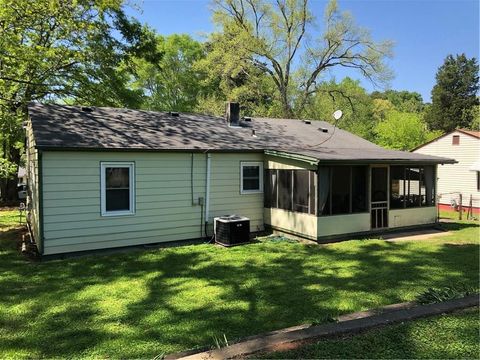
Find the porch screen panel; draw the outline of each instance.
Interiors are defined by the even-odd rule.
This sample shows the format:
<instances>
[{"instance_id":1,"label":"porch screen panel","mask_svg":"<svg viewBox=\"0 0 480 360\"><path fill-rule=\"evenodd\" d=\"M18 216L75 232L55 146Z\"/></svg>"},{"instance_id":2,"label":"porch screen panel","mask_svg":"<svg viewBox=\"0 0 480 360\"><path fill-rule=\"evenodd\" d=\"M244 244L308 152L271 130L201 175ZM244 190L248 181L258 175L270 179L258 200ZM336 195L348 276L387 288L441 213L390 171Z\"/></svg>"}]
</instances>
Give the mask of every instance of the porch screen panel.
<instances>
[{"instance_id":1,"label":"porch screen panel","mask_svg":"<svg viewBox=\"0 0 480 360\"><path fill-rule=\"evenodd\" d=\"M318 214L325 215L330 215L330 207L329 203L330 193L330 174L331 172L329 167L319 167L318 174L318 188L319 186L318 193Z\"/></svg>"},{"instance_id":2,"label":"porch screen panel","mask_svg":"<svg viewBox=\"0 0 480 360\"><path fill-rule=\"evenodd\" d=\"M390 209L411 208L429 206L435 206L435 166L417 166L413 167L399 166L390 166Z\"/></svg>"},{"instance_id":3,"label":"porch screen panel","mask_svg":"<svg viewBox=\"0 0 480 360\"><path fill-rule=\"evenodd\" d=\"M421 204L421 193L420 195L421 173L420 168L416 167L410 167L406 169L406 191L407 195L406 200L406 208L419 207Z\"/></svg>"},{"instance_id":4,"label":"porch screen panel","mask_svg":"<svg viewBox=\"0 0 480 360\"><path fill-rule=\"evenodd\" d=\"M405 167L401 166L390 166L390 209L397 209L404 208L405 200Z\"/></svg>"},{"instance_id":5,"label":"porch screen panel","mask_svg":"<svg viewBox=\"0 0 480 360\"><path fill-rule=\"evenodd\" d=\"M309 183L309 170L294 170L293 173L293 211L298 212L305 213L309 213L309 192L310 188Z\"/></svg>"},{"instance_id":6,"label":"porch screen panel","mask_svg":"<svg viewBox=\"0 0 480 360\"><path fill-rule=\"evenodd\" d=\"M316 183L317 177L315 172L313 171L309 171L310 181L310 189L309 193L310 201L310 214L315 215L316 215Z\"/></svg>"},{"instance_id":7,"label":"porch screen panel","mask_svg":"<svg viewBox=\"0 0 480 360\"><path fill-rule=\"evenodd\" d=\"M358 213L367 211L368 208L367 203L368 194L367 196L368 188L367 178L368 166L353 166L352 169L352 213Z\"/></svg>"},{"instance_id":8,"label":"porch screen panel","mask_svg":"<svg viewBox=\"0 0 480 360\"><path fill-rule=\"evenodd\" d=\"M269 169L265 171L265 182L264 197L265 195L264 202L264 206L267 208L273 207L274 208L278 207L277 199L278 181L278 170Z\"/></svg>"},{"instance_id":9,"label":"porch screen panel","mask_svg":"<svg viewBox=\"0 0 480 360\"><path fill-rule=\"evenodd\" d=\"M331 207L333 215L338 214L346 214L350 213L350 182L351 180L350 175L351 168L348 166L337 166L332 168L332 174L331 197Z\"/></svg>"},{"instance_id":10,"label":"porch screen panel","mask_svg":"<svg viewBox=\"0 0 480 360\"><path fill-rule=\"evenodd\" d=\"M425 196L424 203L423 201L422 205L427 206L434 206L435 204L435 171L434 166L425 166L424 169L424 178Z\"/></svg>"},{"instance_id":11,"label":"porch screen panel","mask_svg":"<svg viewBox=\"0 0 480 360\"><path fill-rule=\"evenodd\" d=\"M292 170L279 170L278 179L278 208L292 211L292 193L293 189L292 182Z\"/></svg>"}]
</instances>

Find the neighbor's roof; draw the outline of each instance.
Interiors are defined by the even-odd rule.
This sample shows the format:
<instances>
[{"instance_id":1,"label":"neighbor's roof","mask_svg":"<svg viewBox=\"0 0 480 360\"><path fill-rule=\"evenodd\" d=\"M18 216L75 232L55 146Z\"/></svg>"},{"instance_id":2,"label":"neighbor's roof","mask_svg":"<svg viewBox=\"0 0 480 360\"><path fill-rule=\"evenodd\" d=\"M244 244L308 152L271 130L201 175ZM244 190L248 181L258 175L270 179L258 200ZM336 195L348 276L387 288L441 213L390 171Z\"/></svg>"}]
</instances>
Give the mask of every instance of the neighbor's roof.
<instances>
[{"instance_id":1,"label":"neighbor's roof","mask_svg":"<svg viewBox=\"0 0 480 360\"><path fill-rule=\"evenodd\" d=\"M480 131L477 131L465 129L456 129L452 131L441 135L431 140L416 147L411 150L412 152L419 149L423 147L447 136L455 132L459 132L464 134L469 135L478 139L480 139Z\"/></svg>"},{"instance_id":2,"label":"neighbor's roof","mask_svg":"<svg viewBox=\"0 0 480 360\"><path fill-rule=\"evenodd\" d=\"M28 106L37 148L52 150L102 150L147 151L256 151L274 150L309 157L322 161L410 161L428 163L446 163L454 160L420 154L384 149L370 142L322 121L313 121L309 124L301 120L281 119L253 118L251 122L241 121L241 127L229 127L223 118L213 116L181 113L177 118L169 113L98 107L94 107L88 112L83 107L32 103ZM329 129L326 133L321 128Z\"/></svg>"},{"instance_id":3,"label":"neighbor's roof","mask_svg":"<svg viewBox=\"0 0 480 360\"><path fill-rule=\"evenodd\" d=\"M480 139L480 131L477 131L465 129L458 129L457 131L470 135L479 139Z\"/></svg>"}]
</instances>

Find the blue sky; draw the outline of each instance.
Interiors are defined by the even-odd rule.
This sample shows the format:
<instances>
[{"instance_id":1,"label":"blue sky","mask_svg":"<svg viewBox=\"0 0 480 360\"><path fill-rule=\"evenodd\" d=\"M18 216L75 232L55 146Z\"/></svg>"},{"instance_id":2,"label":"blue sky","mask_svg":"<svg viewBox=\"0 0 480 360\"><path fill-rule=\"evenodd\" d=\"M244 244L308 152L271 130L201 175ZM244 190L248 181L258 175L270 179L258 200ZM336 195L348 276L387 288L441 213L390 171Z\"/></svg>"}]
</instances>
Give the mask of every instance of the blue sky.
<instances>
[{"instance_id":1,"label":"blue sky","mask_svg":"<svg viewBox=\"0 0 480 360\"><path fill-rule=\"evenodd\" d=\"M479 57L479 0L338 0L340 8L351 12L358 25L369 28L375 40L387 39L395 41L394 58L388 62L395 73L395 78L391 83L391 89L417 91L422 95L425 101L430 101L430 92L435 82L435 73L448 54L466 53L468 57ZM144 0L137 3L139 11L128 11L142 22L147 23L161 34L187 33L200 40L215 28L211 22L210 1L206 0ZM327 0L311 0L310 7L314 15L321 20ZM344 72L335 70L331 73L338 81L344 76ZM370 91L375 89L367 82L362 80L362 85ZM352 77L361 79L360 74Z\"/></svg>"}]
</instances>

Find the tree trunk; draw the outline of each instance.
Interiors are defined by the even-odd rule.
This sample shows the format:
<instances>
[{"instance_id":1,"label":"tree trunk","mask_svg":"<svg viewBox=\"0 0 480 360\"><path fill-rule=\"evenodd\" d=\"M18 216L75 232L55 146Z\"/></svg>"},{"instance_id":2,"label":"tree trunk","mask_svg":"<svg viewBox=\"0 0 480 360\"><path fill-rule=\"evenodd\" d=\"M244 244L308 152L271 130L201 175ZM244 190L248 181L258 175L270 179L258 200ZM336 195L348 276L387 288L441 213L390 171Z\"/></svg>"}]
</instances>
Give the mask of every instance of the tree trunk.
<instances>
[{"instance_id":1,"label":"tree trunk","mask_svg":"<svg viewBox=\"0 0 480 360\"><path fill-rule=\"evenodd\" d=\"M286 118L294 118L294 113L292 108L289 102L288 96L286 87L282 89L278 89L280 90L280 94L282 106L283 117Z\"/></svg>"},{"instance_id":2,"label":"tree trunk","mask_svg":"<svg viewBox=\"0 0 480 360\"><path fill-rule=\"evenodd\" d=\"M18 173L18 167L20 163L21 155L20 149L13 147L8 150L9 160L17 165L17 170L11 178L7 179L1 179L0 184L0 191L1 199L2 203L9 204L16 204L18 201L17 187L18 179L17 175Z\"/></svg>"}]
</instances>

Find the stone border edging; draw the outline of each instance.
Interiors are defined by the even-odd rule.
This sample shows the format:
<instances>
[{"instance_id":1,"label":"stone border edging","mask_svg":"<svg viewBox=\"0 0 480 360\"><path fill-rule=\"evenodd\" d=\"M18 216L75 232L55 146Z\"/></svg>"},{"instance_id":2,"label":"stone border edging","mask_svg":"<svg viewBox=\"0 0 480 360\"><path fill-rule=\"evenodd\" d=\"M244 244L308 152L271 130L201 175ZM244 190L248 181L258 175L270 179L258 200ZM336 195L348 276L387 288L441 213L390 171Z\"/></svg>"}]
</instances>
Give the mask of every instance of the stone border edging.
<instances>
[{"instance_id":1,"label":"stone border edging","mask_svg":"<svg viewBox=\"0 0 480 360\"><path fill-rule=\"evenodd\" d=\"M446 302L415 306L411 303L394 304L378 309L344 315L339 317L338 322L315 326L305 325L296 326L260 335L248 337L239 342L226 347L187 355L188 352L167 355L164 359L202 360L206 359L213 360L228 359L271 350L275 347L280 345L318 338L324 336L355 332L378 326L429 316L436 315L479 305L479 294L474 294L463 298L446 301Z\"/></svg>"}]
</instances>

